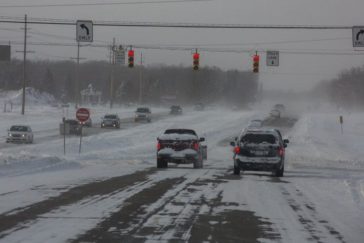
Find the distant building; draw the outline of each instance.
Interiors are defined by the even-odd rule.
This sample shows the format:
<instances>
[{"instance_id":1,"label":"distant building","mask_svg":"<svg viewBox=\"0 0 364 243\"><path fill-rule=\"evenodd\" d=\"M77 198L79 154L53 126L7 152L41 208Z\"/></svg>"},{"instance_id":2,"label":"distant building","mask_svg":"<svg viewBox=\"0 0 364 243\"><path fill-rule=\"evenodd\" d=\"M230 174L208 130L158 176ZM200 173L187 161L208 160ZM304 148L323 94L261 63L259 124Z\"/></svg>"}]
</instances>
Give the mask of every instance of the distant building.
<instances>
[{"instance_id":1,"label":"distant building","mask_svg":"<svg viewBox=\"0 0 364 243\"><path fill-rule=\"evenodd\" d=\"M102 91L97 91L93 88L92 84L89 84L87 89L85 89L80 92L81 94L81 103L84 104L89 104L94 105L101 104Z\"/></svg>"}]
</instances>

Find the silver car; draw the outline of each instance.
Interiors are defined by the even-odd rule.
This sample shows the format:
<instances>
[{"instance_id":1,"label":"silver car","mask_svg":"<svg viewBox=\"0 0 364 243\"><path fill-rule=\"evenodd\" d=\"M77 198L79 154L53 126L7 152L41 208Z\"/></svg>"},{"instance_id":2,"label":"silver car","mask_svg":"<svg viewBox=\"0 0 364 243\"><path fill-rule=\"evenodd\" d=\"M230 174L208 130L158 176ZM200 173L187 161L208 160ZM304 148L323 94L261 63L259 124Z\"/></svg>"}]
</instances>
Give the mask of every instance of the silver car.
<instances>
[{"instance_id":1,"label":"silver car","mask_svg":"<svg viewBox=\"0 0 364 243\"><path fill-rule=\"evenodd\" d=\"M31 128L29 127L31 126L21 125L13 125L8 131L8 135L6 141L8 143L33 143L34 136Z\"/></svg>"},{"instance_id":2,"label":"silver car","mask_svg":"<svg viewBox=\"0 0 364 243\"><path fill-rule=\"evenodd\" d=\"M135 112L135 116L134 121L136 122L140 121L144 121L151 122L151 112L150 108L146 107L138 107L136 111Z\"/></svg>"}]
</instances>

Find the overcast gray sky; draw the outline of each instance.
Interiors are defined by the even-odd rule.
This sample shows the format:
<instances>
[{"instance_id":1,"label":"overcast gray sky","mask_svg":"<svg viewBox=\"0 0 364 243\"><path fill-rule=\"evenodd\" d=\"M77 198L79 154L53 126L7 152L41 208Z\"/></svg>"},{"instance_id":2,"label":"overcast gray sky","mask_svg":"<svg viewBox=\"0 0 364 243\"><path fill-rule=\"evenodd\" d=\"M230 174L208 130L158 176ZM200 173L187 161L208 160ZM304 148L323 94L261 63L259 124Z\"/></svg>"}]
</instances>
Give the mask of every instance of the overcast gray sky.
<instances>
[{"instance_id":1,"label":"overcast gray sky","mask_svg":"<svg viewBox=\"0 0 364 243\"><path fill-rule=\"evenodd\" d=\"M354 52L352 45L351 30L289 30L195 29L106 27L94 27L94 43L103 44L111 43L114 36L118 44L144 46L148 45L165 46L185 46L193 48L232 48L236 50L251 50L251 52L241 53L201 52L201 66L215 66L225 69L252 70L251 57L253 50L262 50L260 79L266 88L299 90L309 88L320 80L334 78L342 69L363 65L364 55L315 55L311 52ZM43 1L1 0L0 5L0 16L22 17L26 14L31 17L75 20L79 19L119 21L136 21L172 23L240 24L275 25L341 25L345 26L364 25L364 0L221 0L160 3L164 0L148 0L148 3L139 4L51 7L28 7L10 8L5 5L21 5L77 3L139 3L147 0L113 0L104 1L100 0L88 1L72 0ZM58 26L30 25L29 42L41 42L74 43L75 26ZM192 62L191 51L154 50L136 49L137 63L141 51L147 65L162 64L191 66ZM55 47L29 46L36 53L28 55L30 59L67 59L76 55L76 47ZM22 25L0 23L0 43L10 41L23 41ZM80 54L88 60L107 60L108 48L98 48L83 47ZM280 67L265 67L265 49L281 51L280 60ZM21 58L21 54L14 51L21 50L22 46L13 46L13 57ZM312 54L295 54L286 52L308 51Z\"/></svg>"}]
</instances>

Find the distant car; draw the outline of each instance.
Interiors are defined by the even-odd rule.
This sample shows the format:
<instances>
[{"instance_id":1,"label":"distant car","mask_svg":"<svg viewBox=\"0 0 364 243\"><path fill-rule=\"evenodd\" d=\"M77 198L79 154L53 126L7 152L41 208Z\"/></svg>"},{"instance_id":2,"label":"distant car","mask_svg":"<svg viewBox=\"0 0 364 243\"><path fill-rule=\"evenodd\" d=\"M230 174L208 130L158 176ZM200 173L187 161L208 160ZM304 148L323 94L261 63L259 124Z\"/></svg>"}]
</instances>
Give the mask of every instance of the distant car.
<instances>
[{"instance_id":1,"label":"distant car","mask_svg":"<svg viewBox=\"0 0 364 243\"><path fill-rule=\"evenodd\" d=\"M79 125L82 125L88 127L92 127L92 120L90 117L87 121L83 122L79 121Z\"/></svg>"},{"instance_id":2,"label":"distant car","mask_svg":"<svg viewBox=\"0 0 364 243\"><path fill-rule=\"evenodd\" d=\"M281 116L281 111L273 109L274 110L271 110L269 115L271 116L269 117L276 118L280 118Z\"/></svg>"},{"instance_id":3,"label":"distant car","mask_svg":"<svg viewBox=\"0 0 364 243\"><path fill-rule=\"evenodd\" d=\"M174 115L178 115L182 114L182 108L178 105L172 105L170 108L170 114Z\"/></svg>"},{"instance_id":4,"label":"distant car","mask_svg":"<svg viewBox=\"0 0 364 243\"><path fill-rule=\"evenodd\" d=\"M195 103L194 110L199 111L203 111L205 108L204 104L202 103L197 103L196 105Z\"/></svg>"},{"instance_id":5,"label":"distant car","mask_svg":"<svg viewBox=\"0 0 364 243\"><path fill-rule=\"evenodd\" d=\"M136 122L140 121L144 121L151 122L151 113L152 115L150 108L146 107L138 107L135 112L135 116L134 121Z\"/></svg>"},{"instance_id":6,"label":"distant car","mask_svg":"<svg viewBox=\"0 0 364 243\"><path fill-rule=\"evenodd\" d=\"M248 129L243 131L239 137L234 141L230 143L234 148L234 174L239 175L241 170L254 171L271 171L278 177L282 177L284 173L285 149L290 140L283 140L280 132L276 129Z\"/></svg>"},{"instance_id":7,"label":"distant car","mask_svg":"<svg viewBox=\"0 0 364 243\"><path fill-rule=\"evenodd\" d=\"M12 125L8 131L8 135L6 141L8 143L33 143L34 136L32 130L30 126L22 125Z\"/></svg>"},{"instance_id":8,"label":"distant car","mask_svg":"<svg viewBox=\"0 0 364 243\"><path fill-rule=\"evenodd\" d=\"M263 124L263 121L259 119L254 119L256 120L251 120L248 125L248 128L261 128Z\"/></svg>"},{"instance_id":9,"label":"distant car","mask_svg":"<svg viewBox=\"0 0 364 243\"><path fill-rule=\"evenodd\" d=\"M109 127L120 128L120 125L121 121L118 115L116 114L107 114L102 118L101 127L102 128Z\"/></svg>"},{"instance_id":10,"label":"distant car","mask_svg":"<svg viewBox=\"0 0 364 243\"><path fill-rule=\"evenodd\" d=\"M273 108L273 110L277 110L281 112L282 114L284 112L286 108L285 107L283 104L275 104Z\"/></svg>"},{"instance_id":11,"label":"distant car","mask_svg":"<svg viewBox=\"0 0 364 243\"><path fill-rule=\"evenodd\" d=\"M66 119L64 122L69 126L69 130L65 132L67 133L66 134L76 135L80 135L81 133L81 126L78 120L72 119ZM62 131L61 134L63 134Z\"/></svg>"},{"instance_id":12,"label":"distant car","mask_svg":"<svg viewBox=\"0 0 364 243\"><path fill-rule=\"evenodd\" d=\"M207 158L207 146L200 143L205 141L204 137L199 138L194 130L188 129L167 129L162 135L158 137L157 152L157 168L164 168L168 167L168 163L184 164L188 164L192 163L194 168L203 168L203 160Z\"/></svg>"}]
</instances>

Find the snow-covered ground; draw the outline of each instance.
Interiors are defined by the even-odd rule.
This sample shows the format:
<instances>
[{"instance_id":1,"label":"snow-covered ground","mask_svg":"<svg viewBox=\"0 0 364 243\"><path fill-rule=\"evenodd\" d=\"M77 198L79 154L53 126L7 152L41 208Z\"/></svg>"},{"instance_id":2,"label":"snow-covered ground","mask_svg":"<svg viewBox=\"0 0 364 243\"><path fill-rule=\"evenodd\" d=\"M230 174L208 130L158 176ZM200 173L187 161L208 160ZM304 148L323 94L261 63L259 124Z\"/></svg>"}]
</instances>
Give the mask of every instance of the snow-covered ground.
<instances>
[{"instance_id":1,"label":"snow-covered ground","mask_svg":"<svg viewBox=\"0 0 364 243\"><path fill-rule=\"evenodd\" d=\"M214 188L210 188L211 183L189 200L197 200L198 196L215 197L219 190L223 191L221 200L228 203L239 202L238 210L252 210L260 217L271 220L273 231L280 233L282 242L304 242L308 239L318 237L324 242L364 242L364 227L362 223L364 216L364 132L364 113L353 113L344 115L344 133L341 132L338 112L307 112L301 115L297 124L284 135L290 139L286 160L286 173L282 181L274 182L271 178L247 172L240 180L231 180ZM182 116L170 116L152 123L83 137L82 154L78 153L79 137L67 137L67 155L63 154L63 138L57 135L51 139L39 142L31 145L13 145L0 148L0 215L8 212L15 213L17 208L22 207L56 196L74 186L117 176L129 174L155 166L156 139L165 129L181 127L195 129L199 135L206 138L208 147L208 160L204 163L208 171L180 170L171 170L167 174L157 173L150 181L183 176L189 178L175 189L183 188L198 178L210 178L232 167L231 150L225 142L238 133L253 119L262 117L270 110L233 111L226 109L213 108L202 112L188 111ZM95 226L99 218L116 209L132 191L121 191L110 199L98 201L92 207L81 209L82 201L75 205L71 205L50 213L57 216L62 212L72 213L77 207L83 217L90 216L94 220L76 221L66 227L50 217L33 225L26 229L11 233L0 241L7 242L44 242L50 239L54 242L63 242ZM31 125L35 132L49 130L53 132L58 129L58 124L63 116L62 109L43 105L29 107L24 117L16 110L10 113L0 113L0 129L5 137L7 128L14 123ZM118 113L122 117L132 117L135 107L127 108L123 107L110 110L106 107L90 108L96 118L108 112ZM145 221L145 225L169 223L171 221L157 221L163 216L156 214ZM137 192L147 187L147 183L139 186L135 185ZM170 205L164 210L179 211ZM153 111L163 112L168 109L153 108ZM176 200L187 200L181 195L176 195ZM59 223L64 227L58 234L51 230L60 230ZM69 108L69 114L74 114L74 108ZM167 194L160 200L166 200L171 194ZM188 212L180 211L181 215L188 215ZM206 208L201 208L198 212L203 213ZM154 238L150 236L150 242L156 242ZM170 232L163 235L167 240ZM113 200L118 200L118 204L114 205ZM158 204L150 208L152 212ZM188 232L184 237L191 237ZM219 209L224 211L229 207Z\"/></svg>"}]
</instances>

